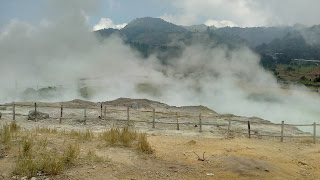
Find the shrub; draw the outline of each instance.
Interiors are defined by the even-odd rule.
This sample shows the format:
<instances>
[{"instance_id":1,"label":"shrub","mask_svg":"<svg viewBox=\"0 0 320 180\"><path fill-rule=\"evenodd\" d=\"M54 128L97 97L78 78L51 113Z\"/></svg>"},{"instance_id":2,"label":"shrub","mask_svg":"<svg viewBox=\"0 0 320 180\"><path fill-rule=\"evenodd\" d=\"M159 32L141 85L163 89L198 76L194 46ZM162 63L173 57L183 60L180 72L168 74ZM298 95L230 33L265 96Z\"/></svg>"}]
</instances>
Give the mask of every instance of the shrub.
<instances>
[{"instance_id":1,"label":"shrub","mask_svg":"<svg viewBox=\"0 0 320 180\"><path fill-rule=\"evenodd\" d=\"M111 130L107 131L104 132L101 136L102 139L105 140L108 145L113 146L119 146L130 147L135 139L137 138L137 133L132 131L130 131L128 127L125 127L121 130L117 128L112 128Z\"/></svg>"},{"instance_id":2,"label":"shrub","mask_svg":"<svg viewBox=\"0 0 320 180\"><path fill-rule=\"evenodd\" d=\"M148 141L147 142L147 137L145 133L144 134L140 134L139 137L137 144L137 150L140 152L148 154L152 154L153 152L153 151Z\"/></svg>"}]
</instances>

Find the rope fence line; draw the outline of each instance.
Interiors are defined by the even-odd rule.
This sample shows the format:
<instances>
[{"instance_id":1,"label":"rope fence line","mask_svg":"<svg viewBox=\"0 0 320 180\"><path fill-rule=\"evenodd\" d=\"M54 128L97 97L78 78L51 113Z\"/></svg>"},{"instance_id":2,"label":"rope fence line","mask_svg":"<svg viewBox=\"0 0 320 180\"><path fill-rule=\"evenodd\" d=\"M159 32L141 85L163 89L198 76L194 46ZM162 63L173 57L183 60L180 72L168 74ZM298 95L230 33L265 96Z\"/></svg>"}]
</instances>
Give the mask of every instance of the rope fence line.
<instances>
[{"instance_id":1,"label":"rope fence line","mask_svg":"<svg viewBox=\"0 0 320 180\"><path fill-rule=\"evenodd\" d=\"M230 122L225 124L211 123L202 123L203 119L213 119L217 117L217 116L204 115L200 113L198 117L192 114L177 112L167 112L155 111L155 109L149 110L139 110L131 109L132 111L137 113L137 111L140 116L140 113L152 113L151 117L152 121L135 120L131 119L130 121L130 109L128 106L126 110L120 109L115 109L109 108L101 103L100 107L76 106L68 106L62 105L58 106L42 105L37 105L37 103L31 104L17 104L13 102L12 104L0 104L0 107L12 107L12 113L1 113L7 115L11 115L14 122L17 116L21 116L26 117L30 115L27 115L16 113L16 107L30 107L34 108L35 114L35 122L37 122L37 108L53 108L60 109L60 117L51 117L48 119L59 119L61 125L62 120L73 119L79 119L77 118L67 117L63 117L63 109L74 109L83 110L83 121L85 126L88 119L89 120L94 120L98 118L87 118L87 110L96 110L100 111L99 119L103 120L107 120L106 118L107 110L113 112L127 112L127 119L112 119L113 121L126 122L129 126L130 122L145 123L152 124L152 128L155 128L155 124L160 124L177 125L177 130L181 130L180 129L179 125L192 125L196 127L200 126L199 132L202 133L202 126L208 126L227 127L227 138L231 137L231 133L235 133L239 134L248 135L248 139L252 136L265 137L271 137L280 138L280 141L283 142L283 138L308 138L313 137L313 142L315 145L317 137L318 138L320 137L316 135L316 127L320 125L314 122L313 124L285 124L283 120L282 123L257 122L251 121L236 120L229 118L221 119ZM280 135L268 134L257 134L255 130L251 130L251 124L258 124L282 126L281 127ZM294 136L284 135L284 126L299 127L313 127L313 135ZM232 130L231 126L232 122L236 122L246 124L247 122L248 126L247 132L240 131L236 131ZM156 121L155 114L167 115L171 115L172 121L176 120L176 122L170 122ZM194 118L199 120L199 123L191 122L179 122L179 118ZM158 119L164 119L169 117L158 117Z\"/></svg>"}]
</instances>

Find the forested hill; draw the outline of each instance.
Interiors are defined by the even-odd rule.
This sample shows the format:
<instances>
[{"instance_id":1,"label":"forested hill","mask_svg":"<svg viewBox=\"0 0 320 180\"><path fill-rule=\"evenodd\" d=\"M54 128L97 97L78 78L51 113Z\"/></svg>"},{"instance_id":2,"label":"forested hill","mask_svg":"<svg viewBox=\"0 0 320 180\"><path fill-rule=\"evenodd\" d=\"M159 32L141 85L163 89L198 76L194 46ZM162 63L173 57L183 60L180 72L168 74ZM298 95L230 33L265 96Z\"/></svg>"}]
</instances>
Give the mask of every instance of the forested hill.
<instances>
[{"instance_id":1,"label":"forested hill","mask_svg":"<svg viewBox=\"0 0 320 180\"><path fill-rule=\"evenodd\" d=\"M212 47L223 44L232 49L241 46L247 46L264 56L271 57L281 63L289 63L293 59L320 59L320 25L311 27L307 27L300 25L281 27L255 27L249 28L231 27L217 28L213 26L209 27L204 25L185 26L181 26L170 23L158 18L145 17L147 18L139 18L134 20L121 30L111 29L105 29L94 32L102 38L108 37L112 34L117 33L123 38L125 42L129 44L134 48L141 52L142 56L147 57L152 53L158 53L159 58L165 61L170 58L179 56L183 47L179 46L179 42L189 45L196 43L204 44L205 46Z\"/></svg>"}]
</instances>

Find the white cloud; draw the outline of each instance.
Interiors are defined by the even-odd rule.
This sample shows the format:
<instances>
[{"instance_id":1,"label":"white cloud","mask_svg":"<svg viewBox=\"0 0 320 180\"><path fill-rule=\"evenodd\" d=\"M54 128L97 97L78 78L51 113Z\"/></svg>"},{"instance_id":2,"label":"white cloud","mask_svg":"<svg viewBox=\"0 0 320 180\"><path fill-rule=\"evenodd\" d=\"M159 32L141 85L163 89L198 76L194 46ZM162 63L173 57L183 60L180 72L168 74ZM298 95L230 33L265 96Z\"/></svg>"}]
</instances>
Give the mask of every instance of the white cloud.
<instances>
[{"instance_id":1,"label":"white cloud","mask_svg":"<svg viewBox=\"0 0 320 180\"><path fill-rule=\"evenodd\" d=\"M237 24L231 21L226 20L218 21L210 19L206 21L205 24L205 25L210 26L214 26L218 28L223 27L228 27L226 26L233 27L239 26Z\"/></svg>"},{"instance_id":2,"label":"white cloud","mask_svg":"<svg viewBox=\"0 0 320 180\"><path fill-rule=\"evenodd\" d=\"M126 23L122 24L114 24L112 20L108 18L101 18L98 24L93 27L93 30L96 31L102 29L112 28L116 29L120 29L124 28L127 24Z\"/></svg>"},{"instance_id":3,"label":"white cloud","mask_svg":"<svg viewBox=\"0 0 320 180\"><path fill-rule=\"evenodd\" d=\"M320 0L270 0L266 1L262 0L187 0L189 1L181 0L160 0L177 10L173 13L167 13L160 17L175 24L185 25L198 24L208 19L215 20L225 25L224 19L225 20L231 21L241 27L267 26L284 25L292 25L298 23L309 25L320 24L320 12L318 8L320 5Z\"/></svg>"}]
</instances>

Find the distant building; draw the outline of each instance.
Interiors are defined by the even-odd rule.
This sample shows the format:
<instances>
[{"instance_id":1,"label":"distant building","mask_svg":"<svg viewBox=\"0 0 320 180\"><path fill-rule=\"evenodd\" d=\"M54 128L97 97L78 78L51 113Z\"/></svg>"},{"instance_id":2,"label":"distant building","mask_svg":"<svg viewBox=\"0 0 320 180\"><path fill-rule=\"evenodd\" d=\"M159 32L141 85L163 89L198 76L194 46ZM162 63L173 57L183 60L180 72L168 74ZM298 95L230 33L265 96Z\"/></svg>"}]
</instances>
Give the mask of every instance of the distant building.
<instances>
[{"instance_id":1,"label":"distant building","mask_svg":"<svg viewBox=\"0 0 320 180\"><path fill-rule=\"evenodd\" d=\"M320 77L320 68L308 74L308 76L317 78Z\"/></svg>"}]
</instances>

